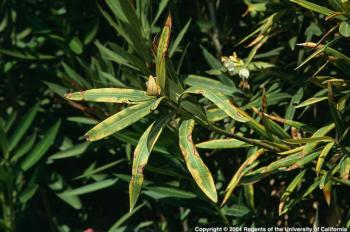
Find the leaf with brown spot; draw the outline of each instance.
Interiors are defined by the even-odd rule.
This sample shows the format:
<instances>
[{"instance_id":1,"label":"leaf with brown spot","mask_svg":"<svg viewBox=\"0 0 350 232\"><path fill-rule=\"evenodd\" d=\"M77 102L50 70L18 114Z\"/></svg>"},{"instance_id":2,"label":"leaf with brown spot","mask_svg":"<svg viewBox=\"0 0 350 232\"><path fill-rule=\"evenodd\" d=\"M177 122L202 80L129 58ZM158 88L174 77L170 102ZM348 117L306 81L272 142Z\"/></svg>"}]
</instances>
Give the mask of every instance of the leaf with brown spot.
<instances>
[{"instance_id":1,"label":"leaf with brown spot","mask_svg":"<svg viewBox=\"0 0 350 232\"><path fill-rule=\"evenodd\" d=\"M149 97L145 91L131 89L115 88L101 88L97 89L92 89L84 91L69 93L67 93L64 97L69 100L78 101L102 102L119 103L134 103L143 102L149 100L154 99L154 97L150 96Z\"/></svg>"},{"instance_id":2,"label":"leaf with brown spot","mask_svg":"<svg viewBox=\"0 0 350 232\"><path fill-rule=\"evenodd\" d=\"M169 15L166 21L162 31L157 49L156 64L156 71L157 83L160 87L162 92L165 88L166 76L166 58L168 50L170 39L171 30L172 24L172 20L171 15Z\"/></svg>"},{"instance_id":3,"label":"leaf with brown spot","mask_svg":"<svg viewBox=\"0 0 350 232\"><path fill-rule=\"evenodd\" d=\"M135 149L134 154L132 169L132 176L129 185L130 210L130 213L136 204L139 195L141 190L142 185L144 178L143 172L144 168L147 164L150 154L155 144L163 130L173 115L174 114L168 114L152 123L142 135Z\"/></svg>"},{"instance_id":4,"label":"leaf with brown spot","mask_svg":"<svg viewBox=\"0 0 350 232\"><path fill-rule=\"evenodd\" d=\"M101 122L94 127L85 134L86 139L89 141L94 141L99 140L125 128L130 125L136 122L142 118L149 114L154 110L155 110L163 98L158 99L145 102L126 108L110 117Z\"/></svg>"},{"instance_id":5,"label":"leaf with brown spot","mask_svg":"<svg viewBox=\"0 0 350 232\"><path fill-rule=\"evenodd\" d=\"M250 165L262 155L264 154L264 150L262 149L260 149L246 159L245 161L236 172L232 178L230 182L225 191L225 195L223 200L221 204L222 207L227 201L236 187L237 187L240 182L240 181L246 172L246 168Z\"/></svg>"},{"instance_id":6,"label":"leaf with brown spot","mask_svg":"<svg viewBox=\"0 0 350 232\"><path fill-rule=\"evenodd\" d=\"M179 130L179 145L183 155L187 167L192 176L199 187L209 199L216 203L217 201L217 194L213 178L209 170L205 164L200 157L198 153L192 140L192 133L194 126L194 120L190 119L182 120Z\"/></svg>"}]
</instances>

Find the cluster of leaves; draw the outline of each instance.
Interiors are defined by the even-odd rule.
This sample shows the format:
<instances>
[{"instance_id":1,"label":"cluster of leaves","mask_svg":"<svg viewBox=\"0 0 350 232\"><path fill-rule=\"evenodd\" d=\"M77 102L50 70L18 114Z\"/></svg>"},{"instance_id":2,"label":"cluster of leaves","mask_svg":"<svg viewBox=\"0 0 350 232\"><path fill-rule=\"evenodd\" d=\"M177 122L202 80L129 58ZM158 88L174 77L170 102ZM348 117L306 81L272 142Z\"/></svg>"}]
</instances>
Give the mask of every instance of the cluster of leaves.
<instances>
[{"instance_id":1,"label":"cluster of leaves","mask_svg":"<svg viewBox=\"0 0 350 232\"><path fill-rule=\"evenodd\" d=\"M350 36L350 2L342 0L329 0L327 4L302 0L276 1L184 1L105 0L80 9L78 4L61 3L54 6L42 5L41 15L48 8L56 15L46 21L63 27L58 31L39 23L39 16L33 23L16 26L16 17L21 5L32 6L36 1L0 4L4 18L0 24L0 30L8 34L1 41L1 72L8 77L3 84L4 99L14 96L14 102L1 102L4 113L0 121L1 149L1 189L0 201L3 206L0 224L5 230L14 231L17 224L26 225L26 211L34 208L27 203L41 199L43 206L37 213L47 213L48 229L62 231L81 230L88 227L110 231L141 230L147 228L158 230L190 230L197 225L243 225L251 227L265 225L313 225L350 226L349 192L350 153L349 124L349 59L346 44ZM19 122L15 121L19 106L29 107L26 96L17 96L15 88L30 89L25 81L29 74L50 74L51 79L42 78L34 84L40 93L30 93L39 101ZM44 127L49 116L57 121L35 145L36 136L32 135L23 140L33 121L40 104L43 109L42 120L37 123ZM92 23L85 28L76 27L76 22L82 17ZM43 158L53 143L55 152ZM89 141L81 141L81 132L89 128L84 137ZM19 81L14 82L13 75L20 72ZM64 119L59 131L60 118ZM72 208L64 208L64 202Z\"/></svg>"}]
</instances>

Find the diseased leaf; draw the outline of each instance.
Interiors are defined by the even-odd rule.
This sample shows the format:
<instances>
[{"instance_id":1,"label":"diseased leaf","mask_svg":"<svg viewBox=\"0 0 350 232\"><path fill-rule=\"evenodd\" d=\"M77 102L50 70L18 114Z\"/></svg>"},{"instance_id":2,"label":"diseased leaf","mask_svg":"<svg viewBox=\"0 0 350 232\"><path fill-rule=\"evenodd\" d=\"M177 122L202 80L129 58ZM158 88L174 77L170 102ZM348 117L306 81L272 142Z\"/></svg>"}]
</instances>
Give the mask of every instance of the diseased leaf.
<instances>
[{"instance_id":1,"label":"diseased leaf","mask_svg":"<svg viewBox=\"0 0 350 232\"><path fill-rule=\"evenodd\" d=\"M300 144L316 142L331 142L335 140L332 137L328 136L323 136L321 137L313 137L309 138L293 139L284 139L283 141L290 144Z\"/></svg>"},{"instance_id":2,"label":"diseased leaf","mask_svg":"<svg viewBox=\"0 0 350 232\"><path fill-rule=\"evenodd\" d=\"M319 157L317 161L316 168L316 172L318 176L319 174L321 169L324 162L326 158L326 157L334 145L334 142L331 142L329 143L325 146L321 152Z\"/></svg>"},{"instance_id":3,"label":"diseased leaf","mask_svg":"<svg viewBox=\"0 0 350 232\"><path fill-rule=\"evenodd\" d=\"M122 103L136 103L150 100L155 98L154 97L148 96L145 91L136 90L132 89L114 88L101 88L97 89L92 89L78 92L68 93L64 96L67 100L82 101L99 102Z\"/></svg>"},{"instance_id":4,"label":"diseased leaf","mask_svg":"<svg viewBox=\"0 0 350 232\"><path fill-rule=\"evenodd\" d=\"M319 129L311 136L311 138L315 138L324 136L328 133L335 128L335 124L333 123L330 124ZM302 154L307 154L311 153L311 151L315 148L318 143L319 142L309 142L311 143L307 143L302 152Z\"/></svg>"},{"instance_id":5,"label":"diseased leaf","mask_svg":"<svg viewBox=\"0 0 350 232\"><path fill-rule=\"evenodd\" d=\"M201 87L210 89L210 90L214 91L219 92L226 95L232 95L236 90L236 89L226 85L222 83L221 82L210 78L197 75L188 75L188 76L184 81L185 84L193 87L197 87L201 88Z\"/></svg>"},{"instance_id":6,"label":"diseased leaf","mask_svg":"<svg viewBox=\"0 0 350 232\"><path fill-rule=\"evenodd\" d=\"M244 175L247 170L246 168L250 165L262 155L264 154L264 150L262 149L260 149L253 154L249 156L246 160L235 173L229 183L225 191L225 195L221 205L222 206L226 203L234 190L238 185L240 183L241 179Z\"/></svg>"},{"instance_id":7,"label":"diseased leaf","mask_svg":"<svg viewBox=\"0 0 350 232\"><path fill-rule=\"evenodd\" d=\"M188 93L196 94L201 94L212 102L229 116L235 120L241 122L245 122L249 121L249 118L242 114L240 110L230 102L230 100L223 95L219 93L217 93L207 88L199 87L191 87L186 90L185 90L183 94L190 94Z\"/></svg>"},{"instance_id":8,"label":"diseased leaf","mask_svg":"<svg viewBox=\"0 0 350 232\"><path fill-rule=\"evenodd\" d=\"M348 157L344 159L340 164L340 174L341 178L345 181L348 181L349 180L350 170L350 157Z\"/></svg>"},{"instance_id":9,"label":"diseased leaf","mask_svg":"<svg viewBox=\"0 0 350 232\"><path fill-rule=\"evenodd\" d=\"M300 159L305 156L301 153L295 153L297 154L292 154L286 157L280 159L269 164L268 166L264 168L263 172L265 173L269 173L279 169L282 168L290 166L294 164Z\"/></svg>"},{"instance_id":10,"label":"diseased leaf","mask_svg":"<svg viewBox=\"0 0 350 232\"><path fill-rule=\"evenodd\" d=\"M198 148L207 149L230 149L235 148L248 147L252 145L243 142L236 139L215 139L213 140L207 141L196 144L197 149Z\"/></svg>"},{"instance_id":11,"label":"diseased leaf","mask_svg":"<svg viewBox=\"0 0 350 232\"><path fill-rule=\"evenodd\" d=\"M143 171L148 161L151 152L153 148L164 128L172 117L172 114L169 114L159 120L152 123L142 135L135 149L134 154L132 169L132 176L129 185L130 210L130 213L136 204L138 197L140 193L144 177L143 176Z\"/></svg>"},{"instance_id":12,"label":"diseased leaf","mask_svg":"<svg viewBox=\"0 0 350 232\"><path fill-rule=\"evenodd\" d=\"M170 38L172 24L172 20L171 15L169 15L166 21L161 34L157 50L156 63L156 70L157 84L161 87L161 91L165 91L165 85L167 76L166 71L166 57L167 55Z\"/></svg>"},{"instance_id":13,"label":"diseased leaf","mask_svg":"<svg viewBox=\"0 0 350 232\"><path fill-rule=\"evenodd\" d=\"M85 134L86 139L89 141L94 141L102 139L110 135L123 129L139 120L149 114L156 109L163 98L158 99L145 102L126 108L110 117L101 122L94 127Z\"/></svg>"},{"instance_id":14,"label":"diseased leaf","mask_svg":"<svg viewBox=\"0 0 350 232\"><path fill-rule=\"evenodd\" d=\"M287 201L289 201L290 196L301 183L303 179L306 172L306 170L304 170L301 172L292 180L283 193L280 199L279 210L279 215L281 215L287 212L288 210L289 209L284 210L284 207Z\"/></svg>"},{"instance_id":15,"label":"diseased leaf","mask_svg":"<svg viewBox=\"0 0 350 232\"><path fill-rule=\"evenodd\" d=\"M200 157L193 143L192 138L192 132L194 128L194 120L190 119L182 120L179 130L179 145L181 149L187 167L189 171L199 187L205 194L208 198L214 202L217 202L217 194L213 178L209 170Z\"/></svg>"}]
</instances>

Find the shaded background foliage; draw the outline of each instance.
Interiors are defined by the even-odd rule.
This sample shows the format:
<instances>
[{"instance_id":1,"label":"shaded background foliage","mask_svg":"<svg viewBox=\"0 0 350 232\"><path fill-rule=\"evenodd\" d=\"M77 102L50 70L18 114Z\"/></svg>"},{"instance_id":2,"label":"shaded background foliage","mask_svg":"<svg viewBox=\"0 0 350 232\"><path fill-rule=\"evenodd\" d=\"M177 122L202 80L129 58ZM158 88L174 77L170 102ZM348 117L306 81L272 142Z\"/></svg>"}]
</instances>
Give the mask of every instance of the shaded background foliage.
<instances>
[{"instance_id":1,"label":"shaded background foliage","mask_svg":"<svg viewBox=\"0 0 350 232\"><path fill-rule=\"evenodd\" d=\"M327 91L319 86L314 74L350 78L346 66L322 66L329 57L319 57L308 62L301 68L295 70L314 50L307 47L297 47L296 43L311 41L316 43L333 27L339 23L336 18L327 21L317 12L308 10L290 1L182 1L178 0L160 1L131 1L143 23L143 43L149 54L144 60L140 50L131 46L112 26L115 19L107 1L68 1L2 0L0 4L0 89L1 141L12 140L18 126L24 128L22 118L27 118L28 128L8 155L2 142L1 175L2 210L0 226L3 230L30 231L81 231L90 228L100 231L128 231L132 230L171 231L191 231L196 225L244 225L248 226L287 225L309 226L313 224L350 226L349 197L349 180L335 181L331 193L331 204L327 205L323 191L317 187L306 199L302 196L309 186L320 181L314 174L314 163L306 165L303 183L296 187L288 212L279 216L280 199L289 184L302 171L298 169L274 174L254 184L254 195L251 185L240 186L234 192L227 206L221 208L207 199L189 175L179 150L176 126L168 127L161 136L145 169L145 181L138 204L133 213L129 214L128 186L133 152L138 140L149 124L160 114L167 112L166 108L103 140L90 143L81 136L97 122L122 109L124 105L108 104L95 104L67 101L62 97L66 92L105 87L131 87L144 90L148 75L156 73L151 50L154 37L159 34L168 13L172 13L173 23L171 49L176 38L191 19L187 30L171 58L179 78L188 86L206 83L207 79L216 80L212 86L217 91L227 92L241 107L257 117L251 109L252 105L261 111L262 93L261 89L265 89L270 113L305 123L315 128L321 128L334 121L326 101L320 101L316 104L305 103L306 109L294 107L311 97L327 99ZM234 149L198 150L214 177L220 200L233 174L254 149L243 147ZM252 61L264 61L265 68L252 71L248 80L251 89L240 89L241 78L227 74L221 63L221 56L228 56L235 52L242 59L249 56L256 45L249 46L256 35L242 43L238 43L261 25L267 26L257 33L268 37ZM34 144L43 142L40 147L47 145L47 149L35 152L34 145L18 160L10 160L34 135L38 135ZM224 137L202 127L196 127L194 134L195 143ZM345 54L349 53L346 31L332 46ZM139 71L129 67L130 59L126 54L132 54L145 63L145 70ZM343 130L347 131L349 124L349 109L346 97L342 112ZM243 124L233 129L249 137L260 138ZM227 118L216 122L218 126L230 130L235 124ZM276 154L269 153L261 161L261 166L267 166L276 159ZM350 95L347 85L335 95L339 100ZM326 44L341 35L335 30L321 42ZM338 155L334 155L335 161L327 161L326 171L333 170ZM270 26L260 22L278 12ZM38 114L31 120L26 116L30 109ZM346 133L343 145L348 150L349 140ZM329 1L326 7L334 9L334 1ZM111 55L103 48L110 48L117 56ZM50 142L46 133L51 133L54 139ZM60 124L58 132L51 126ZM200 103L209 106L208 102L202 99ZM110 15L112 21L106 20L106 14ZM30 154L36 159L27 161ZM200 75L197 79L188 74ZM313 2L325 5L323 1Z\"/></svg>"}]
</instances>

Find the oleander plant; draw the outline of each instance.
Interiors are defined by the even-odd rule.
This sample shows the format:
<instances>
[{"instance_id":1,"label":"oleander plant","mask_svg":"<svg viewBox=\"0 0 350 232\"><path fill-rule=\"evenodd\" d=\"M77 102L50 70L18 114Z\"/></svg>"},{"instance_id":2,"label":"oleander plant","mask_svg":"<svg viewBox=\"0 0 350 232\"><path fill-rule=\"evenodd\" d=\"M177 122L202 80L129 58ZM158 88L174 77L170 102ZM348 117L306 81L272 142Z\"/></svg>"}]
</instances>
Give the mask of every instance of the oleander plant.
<instances>
[{"instance_id":1,"label":"oleander plant","mask_svg":"<svg viewBox=\"0 0 350 232\"><path fill-rule=\"evenodd\" d=\"M88 231L194 231L196 227L233 226L254 228L267 226L334 227L350 228L350 68L350 0L229 0L120 0L76 1L0 0L0 73L0 227L2 231L57 231L61 232Z\"/></svg>"}]
</instances>

